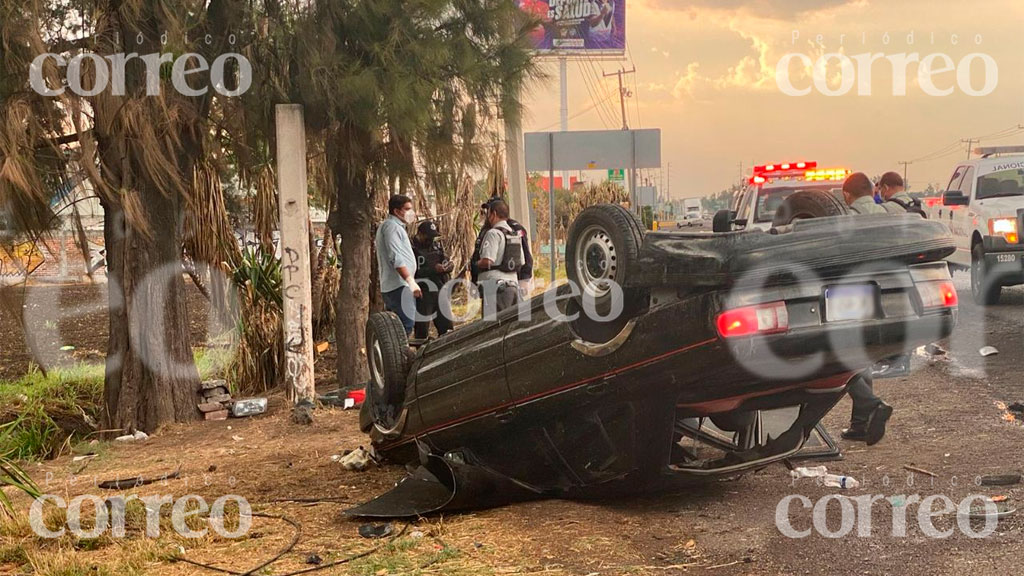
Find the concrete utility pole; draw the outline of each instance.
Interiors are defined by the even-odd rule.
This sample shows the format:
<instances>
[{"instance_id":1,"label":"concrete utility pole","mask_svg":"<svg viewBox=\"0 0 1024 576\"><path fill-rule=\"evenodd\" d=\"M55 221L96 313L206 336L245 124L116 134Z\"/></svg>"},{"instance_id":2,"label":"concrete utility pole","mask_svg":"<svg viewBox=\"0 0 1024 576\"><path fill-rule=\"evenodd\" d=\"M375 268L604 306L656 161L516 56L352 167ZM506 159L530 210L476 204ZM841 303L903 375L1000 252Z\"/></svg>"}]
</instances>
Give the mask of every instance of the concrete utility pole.
<instances>
[{"instance_id":1,"label":"concrete utility pole","mask_svg":"<svg viewBox=\"0 0 1024 576\"><path fill-rule=\"evenodd\" d=\"M561 132L569 132L569 127L568 83L568 74L567 59L564 55L559 58L560 80L560 128ZM569 171L562 171L562 179L563 189L571 191L570 180L571 175Z\"/></svg>"},{"instance_id":2,"label":"concrete utility pole","mask_svg":"<svg viewBox=\"0 0 1024 576\"><path fill-rule=\"evenodd\" d=\"M536 230L531 220L530 202L526 177L526 169L523 132L521 123L518 118L512 119L504 118L505 136L506 166L509 183L509 203L512 217L520 222L526 228L528 236L531 241L536 237Z\"/></svg>"},{"instance_id":3,"label":"concrete utility pole","mask_svg":"<svg viewBox=\"0 0 1024 576\"><path fill-rule=\"evenodd\" d=\"M285 379L286 391L292 401L311 400L315 397L312 328L311 269L309 239L309 215L306 150L303 108L299 105L276 105L276 123L282 266L283 321L285 354Z\"/></svg>"},{"instance_id":4,"label":"concrete utility pole","mask_svg":"<svg viewBox=\"0 0 1024 576\"><path fill-rule=\"evenodd\" d=\"M628 71L621 69L614 73L606 73L602 75L605 77L617 76L618 78L621 111L623 124L622 129L625 130L629 130L626 110L625 99L631 95L623 85L623 76L636 73L636 69L635 67Z\"/></svg>"}]
</instances>

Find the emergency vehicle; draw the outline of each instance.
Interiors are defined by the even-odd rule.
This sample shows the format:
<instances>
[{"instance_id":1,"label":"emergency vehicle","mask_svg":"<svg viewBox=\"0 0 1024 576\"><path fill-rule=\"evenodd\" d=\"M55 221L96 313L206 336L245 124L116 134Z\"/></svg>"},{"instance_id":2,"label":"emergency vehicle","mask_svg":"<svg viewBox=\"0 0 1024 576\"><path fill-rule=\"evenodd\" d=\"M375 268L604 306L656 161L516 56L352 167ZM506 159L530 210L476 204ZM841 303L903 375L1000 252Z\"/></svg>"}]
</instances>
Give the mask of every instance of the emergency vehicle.
<instances>
[{"instance_id":1,"label":"emergency vehicle","mask_svg":"<svg viewBox=\"0 0 1024 576\"><path fill-rule=\"evenodd\" d=\"M843 182L853 171L843 168L819 169L816 161L800 161L756 166L746 186L742 189L734 200L731 210L722 210L716 213L713 222L713 232L726 232L735 230L770 229L777 210L786 198L795 192L809 190L819 190L840 195Z\"/></svg>"},{"instance_id":2,"label":"emergency vehicle","mask_svg":"<svg viewBox=\"0 0 1024 576\"><path fill-rule=\"evenodd\" d=\"M993 305L999 301L1002 287L1024 284L1024 248L1019 235L1024 225L1024 146L981 147L974 152L982 157L963 162L957 166L939 203L925 202L928 218L947 223L956 241L957 250L948 260L954 268L970 270L972 295L979 305Z\"/></svg>"}]
</instances>

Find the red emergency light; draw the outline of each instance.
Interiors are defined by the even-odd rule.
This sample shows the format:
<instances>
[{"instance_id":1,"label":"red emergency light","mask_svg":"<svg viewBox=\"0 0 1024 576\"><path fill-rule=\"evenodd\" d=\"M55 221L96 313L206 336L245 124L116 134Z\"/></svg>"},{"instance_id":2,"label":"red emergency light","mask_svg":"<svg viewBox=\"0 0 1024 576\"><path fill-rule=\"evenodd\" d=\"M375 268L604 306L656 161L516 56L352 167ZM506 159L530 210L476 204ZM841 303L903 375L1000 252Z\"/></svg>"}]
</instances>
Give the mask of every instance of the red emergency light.
<instances>
[{"instance_id":1,"label":"red emergency light","mask_svg":"<svg viewBox=\"0 0 1024 576\"><path fill-rule=\"evenodd\" d=\"M817 162L807 161L800 161L798 162L791 162L775 164L770 164L759 166L755 166L754 173L756 175L795 170L807 170L817 168Z\"/></svg>"},{"instance_id":2,"label":"red emergency light","mask_svg":"<svg viewBox=\"0 0 1024 576\"><path fill-rule=\"evenodd\" d=\"M771 178L798 177L803 177L807 171L812 170L817 167L817 162L811 161L799 161L774 164L768 164L754 167L753 175L749 182L752 184L762 184L766 182Z\"/></svg>"}]
</instances>

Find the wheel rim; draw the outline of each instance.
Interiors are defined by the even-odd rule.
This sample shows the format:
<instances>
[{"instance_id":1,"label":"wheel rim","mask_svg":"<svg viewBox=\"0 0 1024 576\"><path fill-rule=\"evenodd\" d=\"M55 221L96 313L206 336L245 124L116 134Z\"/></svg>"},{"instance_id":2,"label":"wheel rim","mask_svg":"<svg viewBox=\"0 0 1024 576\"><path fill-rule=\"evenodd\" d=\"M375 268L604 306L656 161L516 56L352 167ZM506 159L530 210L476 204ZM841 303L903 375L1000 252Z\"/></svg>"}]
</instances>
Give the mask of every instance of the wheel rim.
<instances>
[{"instance_id":1,"label":"wheel rim","mask_svg":"<svg viewBox=\"0 0 1024 576\"><path fill-rule=\"evenodd\" d=\"M983 286L982 284L985 272L984 269L984 259L975 257L974 256L971 269L972 275L972 288L975 295L979 297L983 295Z\"/></svg>"},{"instance_id":2,"label":"wheel rim","mask_svg":"<svg viewBox=\"0 0 1024 576\"><path fill-rule=\"evenodd\" d=\"M371 348L371 371L372 381L378 393L382 395L385 388L383 362L383 356L379 340L375 339Z\"/></svg>"},{"instance_id":3,"label":"wheel rim","mask_svg":"<svg viewBox=\"0 0 1024 576\"><path fill-rule=\"evenodd\" d=\"M607 231L602 226L592 226L585 229L578 242L575 255L576 269L584 291L595 297L601 297L607 295L611 290L611 284L617 281L617 258L615 245Z\"/></svg>"}]
</instances>

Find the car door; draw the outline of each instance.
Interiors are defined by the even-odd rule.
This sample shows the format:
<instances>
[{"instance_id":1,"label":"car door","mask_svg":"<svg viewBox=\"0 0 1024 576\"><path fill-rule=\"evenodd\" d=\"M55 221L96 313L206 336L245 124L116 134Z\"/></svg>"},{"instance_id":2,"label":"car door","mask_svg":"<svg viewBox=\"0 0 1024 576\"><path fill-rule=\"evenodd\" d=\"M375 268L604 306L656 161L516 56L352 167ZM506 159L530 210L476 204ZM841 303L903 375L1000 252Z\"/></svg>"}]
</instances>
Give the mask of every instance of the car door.
<instances>
[{"instance_id":1,"label":"car door","mask_svg":"<svg viewBox=\"0 0 1024 576\"><path fill-rule=\"evenodd\" d=\"M417 374L416 386L417 402L425 431L447 428L471 421L490 417L509 406L510 401L505 373L503 342L507 323L500 319L492 321L479 320L459 329L432 343L425 349Z\"/></svg>"},{"instance_id":2,"label":"car door","mask_svg":"<svg viewBox=\"0 0 1024 576\"><path fill-rule=\"evenodd\" d=\"M970 199L970 204L966 206L959 206L949 207L951 220L950 227L954 235L957 248L956 262L966 265L970 263L970 257L974 215L977 208L977 203L975 197L976 172L974 166L967 166L964 172L964 176L957 189Z\"/></svg>"},{"instance_id":3,"label":"car door","mask_svg":"<svg viewBox=\"0 0 1024 576\"><path fill-rule=\"evenodd\" d=\"M935 212L936 219L946 224L954 235L954 240L957 247L956 253L949 258L952 262L963 265L970 265L969 245L966 252L964 252L962 239L956 228L955 213L965 207L949 206L940 203ZM962 165L957 167L949 183L945 189L947 191L961 191L967 173L971 167L966 165Z\"/></svg>"},{"instance_id":4,"label":"car door","mask_svg":"<svg viewBox=\"0 0 1024 576\"><path fill-rule=\"evenodd\" d=\"M736 219L747 222L746 228L749 228L753 223L754 214L753 211L753 205L756 204L757 188L747 187L742 190L736 209L737 214Z\"/></svg>"}]
</instances>

